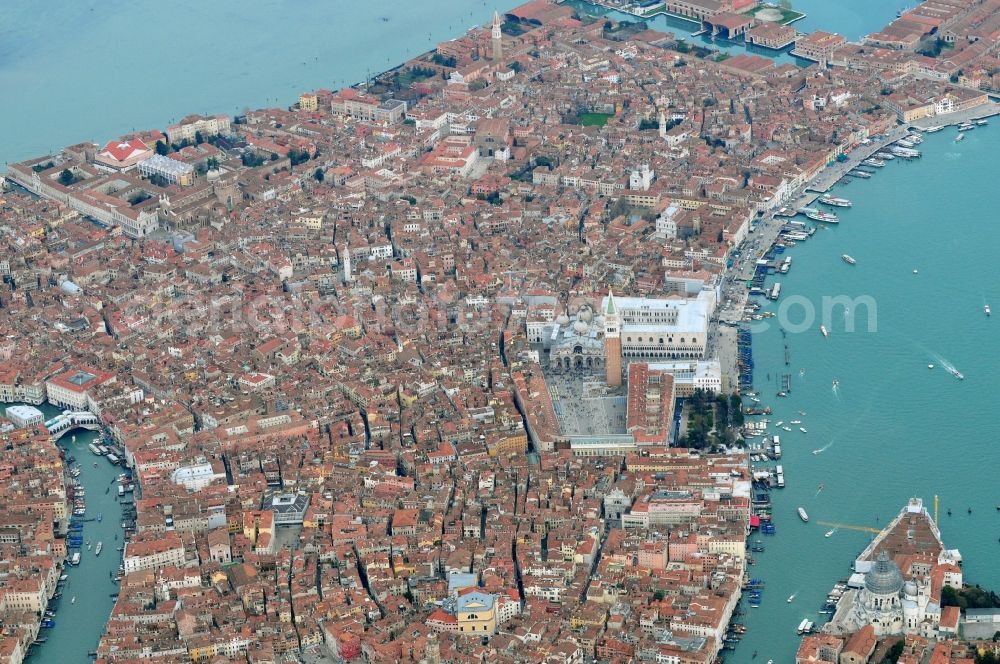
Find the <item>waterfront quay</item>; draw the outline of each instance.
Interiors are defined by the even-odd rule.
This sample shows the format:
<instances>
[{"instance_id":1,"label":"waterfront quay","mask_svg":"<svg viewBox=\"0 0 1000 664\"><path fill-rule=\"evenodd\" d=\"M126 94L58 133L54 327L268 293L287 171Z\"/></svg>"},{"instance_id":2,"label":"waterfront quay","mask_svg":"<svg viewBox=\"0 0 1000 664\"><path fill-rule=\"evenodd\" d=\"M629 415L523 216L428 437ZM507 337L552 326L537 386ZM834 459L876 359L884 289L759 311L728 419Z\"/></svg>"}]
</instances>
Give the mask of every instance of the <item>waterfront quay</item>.
<instances>
[{"instance_id":1,"label":"waterfront quay","mask_svg":"<svg viewBox=\"0 0 1000 664\"><path fill-rule=\"evenodd\" d=\"M1000 105L992 102L971 109L946 115L923 118L895 128L886 133L858 146L845 155L845 160L831 163L811 181L791 194L789 202L779 207L797 209L813 204L819 196L819 192L826 193L866 159L916 130L939 126L953 126L976 119L992 117L1000 113ZM743 319L745 307L749 298L749 292L744 284L755 275L757 260L761 259L777 241L786 219L776 215L777 210L773 209L757 223L756 231L747 238L739 249L741 256L726 273L723 283L723 297L718 316L719 321L728 324L737 324ZM728 347L720 352L723 358L735 358L735 335L724 331L720 333ZM735 361L725 361L729 384L737 385Z\"/></svg>"},{"instance_id":2,"label":"waterfront quay","mask_svg":"<svg viewBox=\"0 0 1000 664\"><path fill-rule=\"evenodd\" d=\"M767 550L755 554L750 574L766 581L767 591L759 608L744 608L740 620L748 631L727 661L748 662L755 651L777 662L795 662L796 626L807 619L819 628L838 611L838 598L850 597L851 561L873 557L881 546L901 555L921 540L922 529L900 528L898 541L879 536L912 496L923 496L924 504L947 545L961 550L963 582L991 589L1000 585L995 559L1000 522L992 485L952 478L977 477L983 458L993 458L992 441L975 439L980 409L989 407L998 358L981 350L994 339L996 318L983 315L983 303L1000 302L1000 289L988 276L998 253L993 200L980 194L993 186L1000 135L995 120L977 127L957 144L955 127L924 135L920 159L890 162L872 178L835 186L830 193L853 201L850 209L836 209L842 222L784 252L795 257L791 273L780 277L785 293L816 303L825 295L865 295L877 303L877 330L868 330L859 311L853 331L839 308L825 337L817 329L819 322L800 334L783 334L775 324L752 335L759 408L770 407L771 413L751 418L769 436L780 435L786 488L769 492L777 535L760 538ZM948 436L971 441L960 455L944 452L936 442ZM795 387L786 398L774 398L777 375L791 372ZM992 636L994 630L972 629L976 616L960 618L964 639ZM885 408L905 382L907 398L898 408ZM846 602L835 627L840 635L858 626L842 627L851 604ZM839 256L845 252L857 257L857 265L846 265ZM966 377L958 381L946 368L958 367ZM799 506L808 511L808 524L795 514ZM950 417L938 418L936 407L948 407ZM929 463L912 465L900 460L924 458ZM936 307L910 306L927 300L941 304ZM948 233L941 236L942 219L948 220ZM786 347L791 349L791 365L786 365ZM854 580L853 597L863 591Z\"/></svg>"}]
</instances>

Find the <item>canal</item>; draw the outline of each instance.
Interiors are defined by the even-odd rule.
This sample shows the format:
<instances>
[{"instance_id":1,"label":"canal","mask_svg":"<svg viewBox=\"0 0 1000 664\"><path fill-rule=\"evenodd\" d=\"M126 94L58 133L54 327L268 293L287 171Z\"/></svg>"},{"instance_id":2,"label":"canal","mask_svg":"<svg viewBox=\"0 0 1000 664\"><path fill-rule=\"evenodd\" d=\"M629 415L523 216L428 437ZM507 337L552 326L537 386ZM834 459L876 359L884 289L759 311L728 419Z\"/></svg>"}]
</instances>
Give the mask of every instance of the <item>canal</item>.
<instances>
[{"instance_id":1,"label":"canal","mask_svg":"<svg viewBox=\"0 0 1000 664\"><path fill-rule=\"evenodd\" d=\"M58 444L66 452L66 458L74 457L81 472L77 480L85 489L86 511L82 534L83 545L77 550L82 555L79 566L66 566L63 572L69 577L60 587L62 597L50 601L48 609L55 612L55 627L41 630L39 636L46 641L31 648L26 661L32 664L65 663L84 663L92 661L88 654L96 649L115 601L112 596L119 587L111 578L121 564L122 554L117 548L123 546L122 507L118 501L117 478L122 471L121 467L113 465L104 457L95 456L87 446L99 438L99 433L78 428L65 434ZM44 404L37 407L49 418L62 412L57 408ZM104 543L100 556L94 553L98 541Z\"/></svg>"}]
</instances>

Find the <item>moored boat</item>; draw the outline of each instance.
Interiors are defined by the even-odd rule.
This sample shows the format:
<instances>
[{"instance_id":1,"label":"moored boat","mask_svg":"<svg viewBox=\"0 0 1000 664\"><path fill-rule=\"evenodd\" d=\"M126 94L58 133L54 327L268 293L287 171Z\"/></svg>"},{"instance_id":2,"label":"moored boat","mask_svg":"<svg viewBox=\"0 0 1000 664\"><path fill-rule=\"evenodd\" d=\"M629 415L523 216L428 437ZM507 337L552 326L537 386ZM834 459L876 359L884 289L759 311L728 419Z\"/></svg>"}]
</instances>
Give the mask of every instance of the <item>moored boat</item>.
<instances>
[{"instance_id":1,"label":"moored boat","mask_svg":"<svg viewBox=\"0 0 1000 664\"><path fill-rule=\"evenodd\" d=\"M839 219L836 214L835 214L813 209L805 213L806 217L815 221L830 223L839 223Z\"/></svg>"},{"instance_id":2,"label":"moored boat","mask_svg":"<svg viewBox=\"0 0 1000 664\"><path fill-rule=\"evenodd\" d=\"M849 199L841 198L829 195L824 195L819 198L820 202L831 206L842 207L851 207L852 203Z\"/></svg>"}]
</instances>

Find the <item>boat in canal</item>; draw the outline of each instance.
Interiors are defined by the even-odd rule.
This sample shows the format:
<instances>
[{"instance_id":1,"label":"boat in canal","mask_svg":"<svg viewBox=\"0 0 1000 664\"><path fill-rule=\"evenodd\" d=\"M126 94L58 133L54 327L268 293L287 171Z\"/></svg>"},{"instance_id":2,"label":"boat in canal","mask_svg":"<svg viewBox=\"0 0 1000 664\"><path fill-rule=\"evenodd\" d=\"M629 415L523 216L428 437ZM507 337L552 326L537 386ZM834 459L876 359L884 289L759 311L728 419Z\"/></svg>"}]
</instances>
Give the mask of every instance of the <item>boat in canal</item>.
<instances>
[{"instance_id":1,"label":"boat in canal","mask_svg":"<svg viewBox=\"0 0 1000 664\"><path fill-rule=\"evenodd\" d=\"M803 522L808 522L809 518L807 513L803 507L798 507L797 511L800 518Z\"/></svg>"},{"instance_id":2,"label":"boat in canal","mask_svg":"<svg viewBox=\"0 0 1000 664\"><path fill-rule=\"evenodd\" d=\"M98 541L95 548L95 556L99 556L101 552L103 547L103 543L100 541Z\"/></svg>"}]
</instances>

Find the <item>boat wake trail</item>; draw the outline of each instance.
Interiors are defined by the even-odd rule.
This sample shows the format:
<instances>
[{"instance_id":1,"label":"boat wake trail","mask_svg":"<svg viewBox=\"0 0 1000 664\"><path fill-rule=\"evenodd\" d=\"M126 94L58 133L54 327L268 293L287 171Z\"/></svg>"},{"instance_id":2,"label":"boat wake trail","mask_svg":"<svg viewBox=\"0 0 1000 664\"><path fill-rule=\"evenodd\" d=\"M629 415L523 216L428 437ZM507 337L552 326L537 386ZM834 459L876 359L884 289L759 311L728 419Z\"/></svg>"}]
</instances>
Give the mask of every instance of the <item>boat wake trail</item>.
<instances>
[{"instance_id":1,"label":"boat wake trail","mask_svg":"<svg viewBox=\"0 0 1000 664\"><path fill-rule=\"evenodd\" d=\"M963 377L960 371L950 361L936 353L931 352L931 356L935 358L940 366L949 373L959 378Z\"/></svg>"},{"instance_id":2,"label":"boat wake trail","mask_svg":"<svg viewBox=\"0 0 1000 664\"><path fill-rule=\"evenodd\" d=\"M822 447L814 450L811 452L815 455L821 454L831 448L834 444L835 440L831 440L829 443Z\"/></svg>"}]
</instances>

